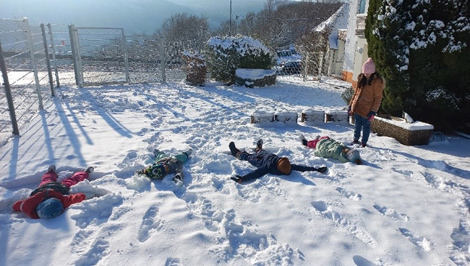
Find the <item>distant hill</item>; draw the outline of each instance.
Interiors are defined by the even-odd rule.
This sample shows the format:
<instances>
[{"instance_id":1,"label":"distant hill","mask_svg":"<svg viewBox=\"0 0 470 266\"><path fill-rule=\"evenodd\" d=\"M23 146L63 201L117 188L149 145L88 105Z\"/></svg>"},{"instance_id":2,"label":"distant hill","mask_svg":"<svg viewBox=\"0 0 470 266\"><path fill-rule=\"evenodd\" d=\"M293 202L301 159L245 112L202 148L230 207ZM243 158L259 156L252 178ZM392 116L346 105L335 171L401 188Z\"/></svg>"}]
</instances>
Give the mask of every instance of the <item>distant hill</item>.
<instances>
[{"instance_id":1,"label":"distant hill","mask_svg":"<svg viewBox=\"0 0 470 266\"><path fill-rule=\"evenodd\" d=\"M126 34L137 33L152 33L161 26L164 20L177 13L187 13L193 15L203 16L208 18L211 27L217 28L222 21L229 19L229 1L223 2L219 0L192 1L182 0L160 0L156 1L146 0L82 0L78 1L48 0L36 1L38 0L17 0L13 1L1 1L0 6L0 18L20 18L27 17L32 24L46 23L57 24L74 24L79 27L121 27L125 29ZM264 0L237 0L237 5L233 4L233 17L236 15L243 15L250 11L259 12L263 7Z\"/></svg>"}]
</instances>

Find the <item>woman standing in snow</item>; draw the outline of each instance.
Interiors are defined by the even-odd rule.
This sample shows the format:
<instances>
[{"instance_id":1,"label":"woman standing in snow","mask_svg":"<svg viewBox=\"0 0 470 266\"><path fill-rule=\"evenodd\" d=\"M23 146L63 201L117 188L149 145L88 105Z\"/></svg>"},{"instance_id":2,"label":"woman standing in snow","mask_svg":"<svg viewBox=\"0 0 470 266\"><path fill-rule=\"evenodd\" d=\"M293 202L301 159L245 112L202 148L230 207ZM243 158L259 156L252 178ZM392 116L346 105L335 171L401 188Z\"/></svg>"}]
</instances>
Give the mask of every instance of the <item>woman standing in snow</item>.
<instances>
[{"instance_id":1,"label":"woman standing in snow","mask_svg":"<svg viewBox=\"0 0 470 266\"><path fill-rule=\"evenodd\" d=\"M355 123L354 138L353 142L359 145L359 140L361 136L361 130L362 132L362 138L361 143L362 147L365 147L369 138L371 122L379 109L381 103L383 91L385 84L384 80L376 72L375 65L371 57L362 65L362 72L358 77L358 82L353 95L350 101L348 111L350 115L354 115Z\"/></svg>"}]
</instances>

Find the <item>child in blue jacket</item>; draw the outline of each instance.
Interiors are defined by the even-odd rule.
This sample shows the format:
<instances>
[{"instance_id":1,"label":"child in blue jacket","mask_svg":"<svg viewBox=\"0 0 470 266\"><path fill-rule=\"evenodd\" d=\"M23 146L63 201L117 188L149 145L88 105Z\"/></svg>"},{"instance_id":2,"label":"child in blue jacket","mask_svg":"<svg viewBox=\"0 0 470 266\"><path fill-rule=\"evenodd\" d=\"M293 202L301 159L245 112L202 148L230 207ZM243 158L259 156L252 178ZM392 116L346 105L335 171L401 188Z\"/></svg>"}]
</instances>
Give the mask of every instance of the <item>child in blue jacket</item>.
<instances>
[{"instance_id":1,"label":"child in blue jacket","mask_svg":"<svg viewBox=\"0 0 470 266\"><path fill-rule=\"evenodd\" d=\"M318 168L307 166L291 164L288 158L284 157L279 157L275 154L269 153L262 148L263 141L260 139L257 143L255 154L251 154L245 151L241 151L235 147L234 142L230 142L229 147L231 154L237 158L237 159L247 161L257 169L243 176L237 175L231 177L231 179L238 183L245 181L259 178L269 173L276 175L291 175L292 170L304 172L305 171L317 171L323 174L327 169L327 167L322 167Z\"/></svg>"}]
</instances>

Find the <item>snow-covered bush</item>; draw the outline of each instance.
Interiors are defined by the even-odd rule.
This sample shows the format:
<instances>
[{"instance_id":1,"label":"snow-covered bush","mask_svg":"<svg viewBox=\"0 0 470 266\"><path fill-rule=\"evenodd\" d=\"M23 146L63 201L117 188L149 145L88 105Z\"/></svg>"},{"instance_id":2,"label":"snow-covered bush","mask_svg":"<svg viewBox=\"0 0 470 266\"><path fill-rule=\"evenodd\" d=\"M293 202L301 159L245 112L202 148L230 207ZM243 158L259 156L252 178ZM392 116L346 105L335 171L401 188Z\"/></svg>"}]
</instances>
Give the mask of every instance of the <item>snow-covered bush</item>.
<instances>
[{"instance_id":1,"label":"snow-covered bush","mask_svg":"<svg viewBox=\"0 0 470 266\"><path fill-rule=\"evenodd\" d=\"M212 77L217 80L231 84L235 81L235 72L237 68L260 69L270 69L273 65L273 56L269 49L261 42L250 37L238 35L234 37L211 37L207 43L207 64Z\"/></svg>"},{"instance_id":2,"label":"snow-covered bush","mask_svg":"<svg viewBox=\"0 0 470 266\"><path fill-rule=\"evenodd\" d=\"M207 70L206 63L202 55L198 53L187 51L185 51L182 56L182 57L185 62L186 82L191 85L204 85L205 83Z\"/></svg>"}]
</instances>

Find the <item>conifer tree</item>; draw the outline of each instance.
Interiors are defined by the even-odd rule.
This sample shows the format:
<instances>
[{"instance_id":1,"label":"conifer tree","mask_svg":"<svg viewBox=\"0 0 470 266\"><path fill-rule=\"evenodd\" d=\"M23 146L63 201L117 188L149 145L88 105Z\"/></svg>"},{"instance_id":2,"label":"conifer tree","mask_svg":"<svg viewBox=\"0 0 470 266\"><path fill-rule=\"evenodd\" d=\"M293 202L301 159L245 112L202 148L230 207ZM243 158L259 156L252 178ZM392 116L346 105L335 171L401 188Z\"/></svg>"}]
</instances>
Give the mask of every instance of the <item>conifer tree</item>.
<instances>
[{"instance_id":1,"label":"conifer tree","mask_svg":"<svg viewBox=\"0 0 470 266\"><path fill-rule=\"evenodd\" d=\"M402 111L406 111L418 119L432 123L439 129L457 128L466 124L461 121L469 122L470 106L470 78L468 74L470 70L470 9L468 0L370 0L366 25L366 37L369 48L369 55L374 59L378 70L385 78L386 84L382 106L383 110L393 115L399 115Z\"/></svg>"}]
</instances>

